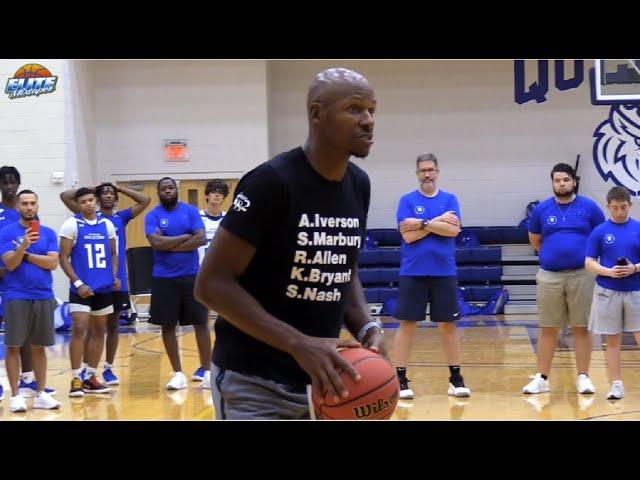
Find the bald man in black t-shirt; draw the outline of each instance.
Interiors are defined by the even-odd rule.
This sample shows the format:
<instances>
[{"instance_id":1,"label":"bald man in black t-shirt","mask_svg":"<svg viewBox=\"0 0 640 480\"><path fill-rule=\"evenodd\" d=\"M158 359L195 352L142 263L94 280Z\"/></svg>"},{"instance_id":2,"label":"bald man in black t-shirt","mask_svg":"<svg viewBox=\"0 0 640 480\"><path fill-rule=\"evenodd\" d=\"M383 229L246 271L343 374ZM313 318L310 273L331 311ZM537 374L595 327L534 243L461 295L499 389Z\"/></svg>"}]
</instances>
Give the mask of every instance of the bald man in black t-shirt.
<instances>
[{"instance_id":1,"label":"bald man in black t-shirt","mask_svg":"<svg viewBox=\"0 0 640 480\"><path fill-rule=\"evenodd\" d=\"M352 156L366 158L373 142L374 115L376 103L372 87L361 74L342 68L332 68L317 74L309 89L307 103L309 134L304 146L280 154L246 174L237 185L234 201L205 257L197 279L195 293L197 299L220 314L215 326L216 338L211 376L212 391L217 419L298 419L310 416L306 390L310 382L337 397L349 394L338 375L342 369L358 381L358 372L338 354L337 348L362 345L375 351L383 350L381 327L371 320L357 272L357 256L364 237L370 196L370 182L365 172L348 160ZM359 342L338 339L343 324Z\"/></svg>"}]
</instances>

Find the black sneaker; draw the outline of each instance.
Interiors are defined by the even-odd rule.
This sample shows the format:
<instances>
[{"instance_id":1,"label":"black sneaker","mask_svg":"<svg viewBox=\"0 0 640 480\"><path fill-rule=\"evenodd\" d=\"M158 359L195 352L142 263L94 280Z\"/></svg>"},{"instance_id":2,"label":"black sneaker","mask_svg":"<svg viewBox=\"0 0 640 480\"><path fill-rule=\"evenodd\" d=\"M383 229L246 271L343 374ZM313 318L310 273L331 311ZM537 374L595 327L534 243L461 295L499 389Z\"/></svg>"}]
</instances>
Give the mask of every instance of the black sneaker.
<instances>
[{"instance_id":1,"label":"black sneaker","mask_svg":"<svg viewBox=\"0 0 640 480\"><path fill-rule=\"evenodd\" d=\"M100 383L95 375L93 375L89 378L86 378L82 383L84 393L91 394L99 394L108 393L112 390L107 386Z\"/></svg>"},{"instance_id":2,"label":"black sneaker","mask_svg":"<svg viewBox=\"0 0 640 480\"><path fill-rule=\"evenodd\" d=\"M455 377L450 377L448 391L447 390L448 395L459 397L469 397L471 393L470 389L464 385L464 381L462 376L459 375Z\"/></svg>"},{"instance_id":3,"label":"black sneaker","mask_svg":"<svg viewBox=\"0 0 640 480\"><path fill-rule=\"evenodd\" d=\"M402 399L413 399L414 397L414 392L409 388L408 384L410 381L405 376L403 377L398 377L398 378L400 385L400 393L399 398Z\"/></svg>"}]
</instances>

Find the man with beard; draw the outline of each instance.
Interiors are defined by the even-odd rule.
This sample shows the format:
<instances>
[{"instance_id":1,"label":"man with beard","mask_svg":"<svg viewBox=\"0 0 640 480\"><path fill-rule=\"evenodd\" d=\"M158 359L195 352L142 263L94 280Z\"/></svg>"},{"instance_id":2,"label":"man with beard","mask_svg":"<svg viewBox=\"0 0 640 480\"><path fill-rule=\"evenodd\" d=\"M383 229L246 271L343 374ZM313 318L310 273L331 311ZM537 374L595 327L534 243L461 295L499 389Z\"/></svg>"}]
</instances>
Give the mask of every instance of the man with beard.
<instances>
[{"instance_id":1,"label":"man with beard","mask_svg":"<svg viewBox=\"0 0 640 480\"><path fill-rule=\"evenodd\" d=\"M455 323L460 317L457 301L457 273L455 259L455 238L460 231L460 207L455 195L438 188L437 183L440 171L437 157L430 153L417 156L416 171L419 188L403 196L400 200L397 212L397 221L402 238L399 292L396 316L401 322L394 340L397 373L400 384L400 398L411 399L414 395L406 375L406 370L418 321L425 321L427 304L430 304L430 320L437 323L443 350L449 369L448 396L467 397L471 392L464 382L460 367L460 342Z\"/></svg>"},{"instance_id":2,"label":"man with beard","mask_svg":"<svg viewBox=\"0 0 640 480\"><path fill-rule=\"evenodd\" d=\"M0 230L9 225L17 223L20 219L20 215L16 209L17 205L17 193L21 183L21 177L19 171L13 166L2 166L0 169L0 189L2 196L2 200L0 203ZM19 385L20 394L26 397L33 397L36 393L36 382L33 368L31 346L27 339L20 349L20 361L22 372ZM2 323L3 315L3 293L7 287L3 278L5 273L4 265L0 261L0 324ZM56 395L56 390L46 387L45 392L51 395ZM3 400L3 387L0 383L0 400Z\"/></svg>"},{"instance_id":3,"label":"man with beard","mask_svg":"<svg viewBox=\"0 0 640 480\"><path fill-rule=\"evenodd\" d=\"M204 224L197 208L179 201L176 181L169 177L164 177L158 183L157 187L160 204L145 216L145 233L154 251L154 261L151 292L150 323L161 325L163 342L174 373L171 379L165 387L169 390L179 390L188 387L186 376L183 374L175 329L177 325L193 325L200 359L200 366L196 373L203 372L202 388L210 388L210 366L211 341L208 325L208 310L194 298L194 285L199 266L198 248L206 243Z\"/></svg>"},{"instance_id":4,"label":"man with beard","mask_svg":"<svg viewBox=\"0 0 640 480\"><path fill-rule=\"evenodd\" d=\"M212 391L217 419L302 419L311 417L306 391L309 383L333 396L336 401L350 395L340 377L342 371L359 382L357 370L339 354L337 348L360 346L358 342L338 339L343 325L363 346L376 351L381 350L382 330L370 317L357 271L358 250L364 238L370 195L370 182L365 172L349 160L351 156L366 158L372 145L376 100L370 83L359 73L342 68L331 68L318 73L310 85L307 96L308 138L302 146L279 154L246 174L238 184L232 207L224 218L204 259L196 284L196 297L220 314L215 324L216 338L212 367Z\"/></svg>"},{"instance_id":5,"label":"man with beard","mask_svg":"<svg viewBox=\"0 0 640 480\"><path fill-rule=\"evenodd\" d=\"M596 203L585 197L575 194L576 176L574 169L569 164L559 163L552 168L551 177L554 196L540 203L532 212L529 223L529 240L534 249L539 252L540 267L536 275L539 327L537 350L537 374L523 389L523 393L536 394L550 391L549 376L552 360L555 352L559 330L569 325L573 335L577 370L577 391L582 394L594 394L595 388L588 375L592 347L590 334L587 329L595 280L593 275L585 270L585 252L588 238L595 227L605 221L605 216Z\"/></svg>"},{"instance_id":6,"label":"man with beard","mask_svg":"<svg viewBox=\"0 0 640 480\"><path fill-rule=\"evenodd\" d=\"M38 196L32 190L23 190L17 196L17 205L20 216L20 221L3 229L0 233L0 254L7 269L7 289L4 296L6 315L5 344L7 348L6 365L12 392L10 407L11 412L26 412L26 405L19 388L19 349L26 342L31 343L36 385L34 409L57 409L61 404L45 391L45 386L47 363L45 347L54 345L54 311L57 305L52 288L52 271L58 267L58 246L55 232L48 227L43 226L37 221L38 203Z\"/></svg>"},{"instance_id":7,"label":"man with beard","mask_svg":"<svg viewBox=\"0 0 640 480\"><path fill-rule=\"evenodd\" d=\"M106 342L106 356L102 375L105 384L111 386L119 384L119 380L113 371L113 366L120 336L118 331L120 312L131 308L128 285L128 281L126 265L126 227L129 222L143 212L150 202L150 198L143 194L122 186L117 186L111 183L104 182L94 188L100 210L97 214L112 221L116 231L118 248L118 275L122 289L113 291L113 303L114 311L109 316L107 321ZM62 202L74 213L80 213L80 207L74 199L76 189L64 191L60 196ZM137 202L134 206L126 209L116 211L119 192ZM85 341L85 356L83 364L83 371L87 366L86 356L90 339L91 331L89 331Z\"/></svg>"}]
</instances>

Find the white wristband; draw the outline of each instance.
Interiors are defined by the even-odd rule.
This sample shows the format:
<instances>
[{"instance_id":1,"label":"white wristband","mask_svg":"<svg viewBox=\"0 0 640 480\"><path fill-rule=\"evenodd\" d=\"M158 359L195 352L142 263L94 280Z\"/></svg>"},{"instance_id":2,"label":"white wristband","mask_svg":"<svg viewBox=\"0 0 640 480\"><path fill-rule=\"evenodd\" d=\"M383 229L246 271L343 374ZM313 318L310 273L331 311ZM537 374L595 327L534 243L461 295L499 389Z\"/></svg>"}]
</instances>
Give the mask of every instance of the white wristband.
<instances>
[{"instance_id":1,"label":"white wristband","mask_svg":"<svg viewBox=\"0 0 640 480\"><path fill-rule=\"evenodd\" d=\"M79 279L74 282L73 283L73 284L76 289L85 284L84 283L82 280Z\"/></svg>"},{"instance_id":2,"label":"white wristband","mask_svg":"<svg viewBox=\"0 0 640 480\"><path fill-rule=\"evenodd\" d=\"M363 326L358 333L357 338L358 342L362 342L367 333L369 329L376 327L380 329L381 333L383 333L383 331L381 327L378 323L374 321L370 321Z\"/></svg>"}]
</instances>

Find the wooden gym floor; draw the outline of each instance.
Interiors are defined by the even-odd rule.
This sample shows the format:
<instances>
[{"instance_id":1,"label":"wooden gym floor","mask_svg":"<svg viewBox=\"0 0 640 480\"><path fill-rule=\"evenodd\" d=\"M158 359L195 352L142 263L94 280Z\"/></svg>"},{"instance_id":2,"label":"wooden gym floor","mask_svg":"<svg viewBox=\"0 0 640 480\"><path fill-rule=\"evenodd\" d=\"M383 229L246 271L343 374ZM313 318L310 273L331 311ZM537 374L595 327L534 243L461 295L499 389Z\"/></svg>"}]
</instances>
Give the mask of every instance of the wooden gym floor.
<instances>
[{"instance_id":1,"label":"wooden gym floor","mask_svg":"<svg viewBox=\"0 0 640 480\"><path fill-rule=\"evenodd\" d=\"M447 396L448 370L442 356L437 329L432 322L424 322L420 325L408 370L410 385L416 396L414 400L400 400L393 420L640 420L640 353L631 334L625 334L623 344L623 377L626 393L625 399L610 402L605 398L610 386L607 380L602 338L596 334L593 338L594 349L590 375L597 388L595 395L580 395L576 393L575 374L571 334L561 334L550 378L552 392L538 395L523 395L521 389L535 372L537 332L536 315L475 317L459 321L463 350L462 372L466 383L472 390L471 398L461 399ZM122 382L107 395L89 395L79 399L69 399L70 367L68 357L69 335L57 335L57 345L48 349L49 364L47 386L57 388L62 407L56 411L30 410L25 413L10 413L8 405L10 394L4 368L0 369L0 380L5 388L5 399L0 402L0 420L212 420L214 416L211 393L198 388L194 381L188 389L169 393L164 387L170 376L170 366L163 347L159 329L153 325L141 322L131 327L121 327L120 344L114 370ZM186 327L178 331L184 372L189 377L199 365L193 329ZM396 324L393 318L383 318L389 351L393 359L392 342ZM0 360L4 359L3 345L0 349ZM33 400L27 399L29 409Z\"/></svg>"}]
</instances>

